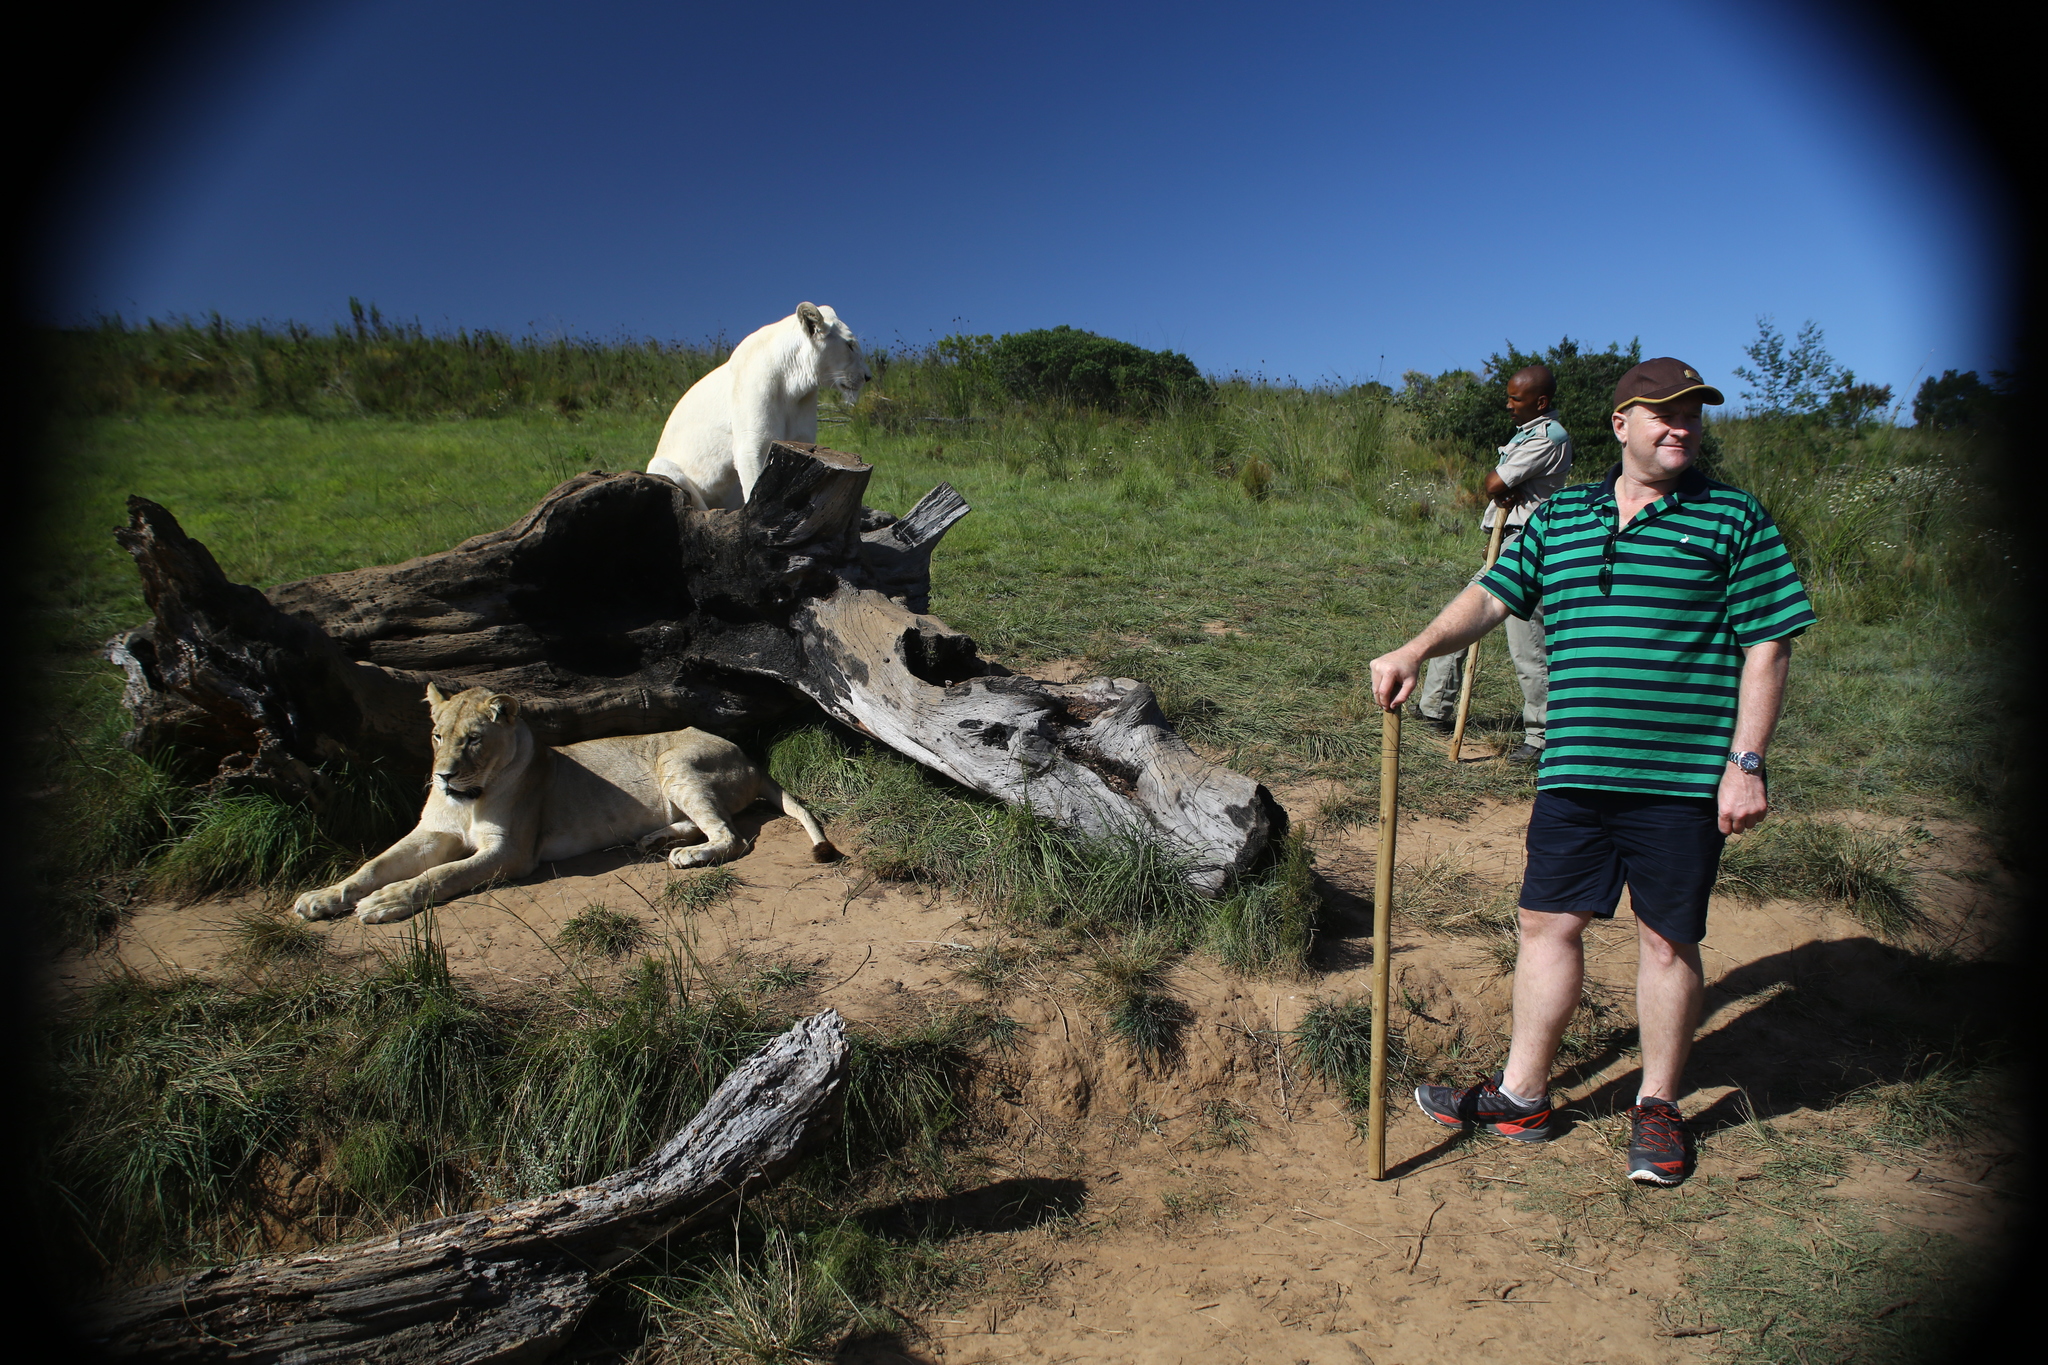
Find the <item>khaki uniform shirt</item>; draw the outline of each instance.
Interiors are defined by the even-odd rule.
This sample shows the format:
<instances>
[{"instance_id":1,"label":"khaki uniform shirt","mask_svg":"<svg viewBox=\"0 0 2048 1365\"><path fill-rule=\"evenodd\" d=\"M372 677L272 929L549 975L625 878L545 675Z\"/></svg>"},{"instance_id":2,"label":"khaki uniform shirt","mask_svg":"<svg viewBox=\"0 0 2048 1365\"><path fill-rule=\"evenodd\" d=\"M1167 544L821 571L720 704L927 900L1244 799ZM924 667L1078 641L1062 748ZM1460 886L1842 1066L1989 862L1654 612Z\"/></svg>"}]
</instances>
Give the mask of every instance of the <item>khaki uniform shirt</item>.
<instances>
[{"instance_id":1,"label":"khaki uniform shirt","mask_svg":"<svg viewBox=\"0 0 2048 1365\"><path fill-rule=\"evenodd\" d=\"M1574 456L1570 436L1550 411L1519 426L1515 435L1499 451L1498 475L1504 483L1523 492L1523 500L1507 512L1509 529L1523 527L1541 504L1565 485ZM1481 528L1491 531L1499 508L1489 501Z\"/></svg>"}]
</instances>

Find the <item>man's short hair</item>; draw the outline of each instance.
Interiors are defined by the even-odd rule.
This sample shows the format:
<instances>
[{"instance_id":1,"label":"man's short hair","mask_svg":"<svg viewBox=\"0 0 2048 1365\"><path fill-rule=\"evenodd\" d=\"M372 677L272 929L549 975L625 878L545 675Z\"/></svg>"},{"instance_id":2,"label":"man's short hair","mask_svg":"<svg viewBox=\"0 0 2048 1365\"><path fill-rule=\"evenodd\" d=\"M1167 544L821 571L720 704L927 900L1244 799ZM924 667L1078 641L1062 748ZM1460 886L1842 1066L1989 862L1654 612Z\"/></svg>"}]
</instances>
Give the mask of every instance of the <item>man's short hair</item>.
<instances>
[{"instance_id":1,"label":"man's short hair","mask_svg":"<svg viewBox=\"0 0 2048 1365\"><path fill-rule=\"evenodd\" d=\"M1536 363L1523 368L1510 377L1510 383L1523 380L1528 391L1538 396L1556 397L1556 379L1551 369L1546 364Z\"/></svg>"}]
</instances>

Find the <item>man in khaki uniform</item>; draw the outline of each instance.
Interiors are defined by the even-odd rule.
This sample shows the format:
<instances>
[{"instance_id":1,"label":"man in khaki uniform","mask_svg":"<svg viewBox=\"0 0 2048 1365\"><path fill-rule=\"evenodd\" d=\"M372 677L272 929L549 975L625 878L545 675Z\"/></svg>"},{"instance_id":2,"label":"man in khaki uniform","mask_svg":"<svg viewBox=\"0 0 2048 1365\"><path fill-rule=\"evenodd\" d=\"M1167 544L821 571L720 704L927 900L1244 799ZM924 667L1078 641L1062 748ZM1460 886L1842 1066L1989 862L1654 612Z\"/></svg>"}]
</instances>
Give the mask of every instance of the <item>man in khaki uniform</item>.
<instances>
[{"instance_id":1,"label":"man in khaki uniform","mask_svg":"<svg viewBox=\"0 0 2048 1365\"><path fill-rule=\"evenodd\" d=\"M1555 415L1555 378L1549 367L1537 363L1518 372L1509 380L1506 406L1519 424L1516 434L1498 450L1499 462L1485 482L1490 501L1481 526L1489 535L1498 517L1508 518L1502 544L1504 554L1540 504L1564 486L1574 457L1570 437ZM1506 756L1509 763L1535 763L1545 745L1548 673L1541 611L1526 621L1510 616L1503 627L1524 698L1524 742ZM1463 673L1463 651L1430 660L1415 706L1422 721L1442 734L1452 734Z\"/></svg>"}]
</instances>

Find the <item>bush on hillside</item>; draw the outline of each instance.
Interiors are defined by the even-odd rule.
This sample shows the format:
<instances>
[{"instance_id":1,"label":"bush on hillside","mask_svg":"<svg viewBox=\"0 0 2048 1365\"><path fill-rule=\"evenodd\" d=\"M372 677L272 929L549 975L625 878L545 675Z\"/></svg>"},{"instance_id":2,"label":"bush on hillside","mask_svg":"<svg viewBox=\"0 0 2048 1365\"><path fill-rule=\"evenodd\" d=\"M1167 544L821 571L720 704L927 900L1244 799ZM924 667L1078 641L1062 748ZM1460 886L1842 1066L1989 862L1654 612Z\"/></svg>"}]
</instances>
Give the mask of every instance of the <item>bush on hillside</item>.
<instances>
[{"instance_id":1,"label":"bush on hillside","mask_svg":"<svg viewBox=\"0 0 2048 1365\"><path fill-rule=\"evenodd\" d=\"M1778 422L1790 421L1854 430L1881 418L1894 399L1890 386L1858 382L1853 370L1837 364L1825 347L1823 330L1811 319L1804 324L1790 345L1769 317L1758 318L1759 336L1744 349L1753 365L1734 367L1733 374L1750 385L1741 396L1749 402L1751 415Z\"/></svg>"},{"instance_id":2,"label":"bush on hillside","mask_svg":"<svg viewBox=\"0 0 2048 1365\"><path fill-rule=\"evenodd\" d=\"M1456 369L1433 377L1418 371L1407 372L1397 403L1416 415L1421 434L1427 439L1444 440L1473 457L1491 462L1497 449L1513 435L1517 425L1505 407L1507 381L1522 368L1537 363L1549 365L1557 380L1556 408L1558 419L1573 437L1577 457L1605 461L1610 440L1608 423L1613 387L1623 374L1641 360L1640 343L1632 340L1625 351L1617 342L1597 351L1567 337L1545 351L1525 353L1509 342L1505 354L1490 354L1479 373Z\"/></svg>"},{"instance_id":3,"label":"bush on hillside","mask_svg":"<svg viewBox=\"0 0 2048 1365\"><path fill-rule=\"evenodd\" d=\"M1924 380L1915 398L1912 411L1916 425L1932 430L1995 429L2004 427L2012 376L1994 371L1992 384L1985 384L1974 370L1959 373L1951 368L1938 377Z\"/></svg>"},{"instance_id":4,"label":"bush on hillside","mask_svg":"<svg viewBox=\"0 0 2048 1365\"><path fill-rule=\"evenodd\" d=\"M972 349L973 364L983 365L996 384L1013 397L1028 400L1052 400L1101 409L1122 410L1150 408L1175 398L1207 398L1211 385L1184 354L1151 350L1063 325L1055 328L1008 334Z\"/></svg>"}]
</instances>

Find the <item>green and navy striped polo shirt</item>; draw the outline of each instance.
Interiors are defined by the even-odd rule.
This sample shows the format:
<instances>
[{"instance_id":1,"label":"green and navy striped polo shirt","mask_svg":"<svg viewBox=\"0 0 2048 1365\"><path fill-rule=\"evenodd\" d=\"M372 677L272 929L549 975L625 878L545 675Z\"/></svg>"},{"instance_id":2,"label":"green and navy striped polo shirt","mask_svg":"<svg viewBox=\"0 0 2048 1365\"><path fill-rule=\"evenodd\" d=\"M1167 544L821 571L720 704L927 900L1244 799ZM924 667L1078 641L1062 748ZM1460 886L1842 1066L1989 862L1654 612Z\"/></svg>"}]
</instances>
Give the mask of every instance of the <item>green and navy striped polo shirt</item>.
<instances>
[{"instance_id":1,"label":"green and navy striped polo shirt","mask_svg":"<svg viewBox=\"0 0 2048 1365\"><path fill-rule=\"evenodd\" d=\"M1769 515L1753 496L1688 469L1675 489L1617 531L1616 464L1600 483L1568 487L1548 499L1479 585L1524 620L1541 605L1549 663L1548 737L1539 768L1538 787L1583 787L1690 797L1715 797L1733 739L1744 647L1800 634L1816 620L1784 543Z\"/></svg>"}]
</instances>

